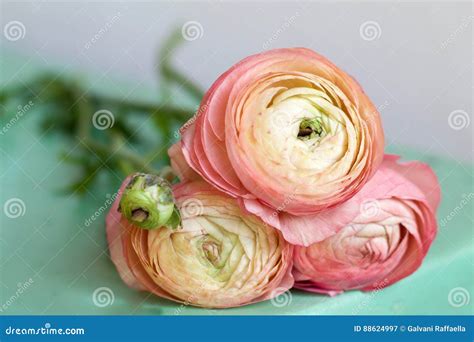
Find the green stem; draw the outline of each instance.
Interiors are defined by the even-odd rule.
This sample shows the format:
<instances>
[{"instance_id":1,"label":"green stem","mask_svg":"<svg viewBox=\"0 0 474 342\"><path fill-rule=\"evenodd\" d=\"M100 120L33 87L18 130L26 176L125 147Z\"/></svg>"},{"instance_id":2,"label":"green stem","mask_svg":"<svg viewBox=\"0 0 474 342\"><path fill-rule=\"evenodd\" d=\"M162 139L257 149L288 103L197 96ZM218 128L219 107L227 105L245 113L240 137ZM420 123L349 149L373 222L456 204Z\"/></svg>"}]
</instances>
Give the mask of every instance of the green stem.
<instances>
[{"instance_id":1,"label":"green stem","mask_svg":"<svg viewBox=\"0 0 474 342\"><path fill-rule=\"evenodd\" d=\"M77 98L77 103L79 116L77 120L78 124L77 128L78 132L77 133L80 139L88 139L90 131L90 126L92 115L92 108L87 98L82 95L78 86L74 85L72 90L74 94Z\"/></svg>"},{"instance_id":2,"label":"green stem","mask_svg":"<svg viewBox=\"0 0 474 342\"><path fill-rule=\"evenodd\" d=\"M204 95L201 88L190 80L189 78L173 68L172 66L165 63L161 69L164 77L168 80L172 80L186 91L193 97L198 101L201 101Z\"/></svg>"},{"instance_id":3,"label":"green stem","mask_svg":"<svg viewBox=\"0 0 474 342\"><path fill-rule=\"evenodd\" d=\"M185 75L175 69L172 65L170 56L172 56L174 52L183 42L181 30L175 30L164 43L159 56L158 66L159 76L163 81L163 97L166 98L170 95L169 83L175 83L181 87L199 102L201 101L204 94L200 86L197 85L193 82Z\"/></svg>"}]
</instances>

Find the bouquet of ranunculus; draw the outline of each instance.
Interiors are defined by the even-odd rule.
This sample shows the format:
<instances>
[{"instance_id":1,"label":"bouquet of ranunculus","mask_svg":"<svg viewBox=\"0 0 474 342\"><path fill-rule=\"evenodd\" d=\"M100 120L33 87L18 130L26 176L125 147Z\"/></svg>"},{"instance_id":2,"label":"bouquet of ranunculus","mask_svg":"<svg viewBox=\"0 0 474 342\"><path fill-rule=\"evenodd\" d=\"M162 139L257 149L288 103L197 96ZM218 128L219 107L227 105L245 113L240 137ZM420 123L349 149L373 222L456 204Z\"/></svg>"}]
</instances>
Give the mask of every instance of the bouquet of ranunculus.
<instances>
[{"instance_id":1,"label":"bouquet of ranunculus","mask_svg":"<svg viewBox=\"0 0 474 342\"><path fill-rule=\"evenodd\" d=\"M107 235L112 259L126 284L181 303L198 306L220 308L244 305L272 298L292 288L333 295L352 289L372 290L387 286L413 273L421 264L436 234L436 211L440 198L440 189L435 175L427 165L419 162L400 162L398 156L384 155L384 137L379 113L356 81L325 58L308 49L296 48L273 50L246 58L229 69L208 90L195 117L183 126L181 139L169 149L171 165L180 182L172 185L157 175L137 173L126 179L107 218Z\"/></svg>"}]
</instances>

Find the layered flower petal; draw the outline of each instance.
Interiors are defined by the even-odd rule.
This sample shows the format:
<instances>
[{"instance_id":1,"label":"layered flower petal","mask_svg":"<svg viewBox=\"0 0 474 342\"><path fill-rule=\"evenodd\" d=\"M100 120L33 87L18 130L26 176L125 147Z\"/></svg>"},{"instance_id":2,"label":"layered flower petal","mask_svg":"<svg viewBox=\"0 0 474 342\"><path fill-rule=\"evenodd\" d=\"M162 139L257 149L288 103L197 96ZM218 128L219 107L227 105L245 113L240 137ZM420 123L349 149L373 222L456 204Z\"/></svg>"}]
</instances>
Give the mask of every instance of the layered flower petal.
<instances>
[{"instance_id":1,"label":"layered flower petal","mask_svg":"<svg viewBox=\"0 0 474 342\"><path fill-rule=\"evenodd\" d=\"M336 294L344 290L354 289L373 290L387 286L413 273L421 264L435 236L437 227L435 215L440 199L440 188L435 175L427 165L419 162L400 163L397 156L387 155L377 173L356 196L339 207L330 210L321 218L315 215L311 222L316 227L331 228L337 233L307 247L295 247L294 262L295 287L309 291Z\"/></svg>"},{"instance_id":2,"label":"layered flower petal","mask_svg":"<svg viewBox=\"0 0 474 342\"><path fill-rule=\"evenodd\" d=\"M356 82L349 76L323 57L310 50L299 48L274 50L248 57L234 66L221 76L207 92L196 117L182 129L182 141L177 143L189 165L208 182L223 191L242 200L256 201L274 210L283 206L283 212L295 215L307 215L316 213L340 203L353 196L371 177L382 160L384 139L378 112ZM299 236L302 232L296 231L292 235Z\"/></svg>"},{"instance_id":3,"label":"layered flower petal","mask_svg":"<svg viewBox=\"0 0 474 342\"><path fill-rule=\"evenodd\" d=\"M108 238L112 259L124 281L129 285L181 303L198 306L221 308L244 305L272 298L291 288L293 284L293 278L291 274L293 247L284 240L280 232L262 222L258 217L242 211L234 199L219 192L204 182L197 181L179 184L173 187L173 192L181 217L181 223L176 230L165 227L157 227L153 229L143 229L133 224L117 211L118 205L114 206L110 212L107 221Z\"/></svg>"}]
</instances>

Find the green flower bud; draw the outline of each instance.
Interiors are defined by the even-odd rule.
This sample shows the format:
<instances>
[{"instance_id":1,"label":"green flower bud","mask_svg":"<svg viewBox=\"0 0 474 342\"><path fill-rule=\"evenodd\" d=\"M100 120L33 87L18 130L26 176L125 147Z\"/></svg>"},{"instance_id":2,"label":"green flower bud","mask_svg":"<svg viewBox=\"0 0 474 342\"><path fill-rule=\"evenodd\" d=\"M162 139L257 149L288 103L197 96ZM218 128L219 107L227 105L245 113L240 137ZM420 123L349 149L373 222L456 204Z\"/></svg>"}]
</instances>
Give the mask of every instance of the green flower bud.
<instances>
[{"instance_id":1,"label":"green flower bud","mask_svg":"<svg viewBox=\"0 0 474 342\"><path fill-rule=\"evenodd\" d=\"M175 205L173 195L170 184L165 180L159 176L148 174L138 173L132 176L131 180L125 189L122 195L119 206L119 211L128 221L136 226L146 229L150 229L159 228L165 226L173 229L177 228L181 221L179 211Z\"/></svg>"}]
</instances>

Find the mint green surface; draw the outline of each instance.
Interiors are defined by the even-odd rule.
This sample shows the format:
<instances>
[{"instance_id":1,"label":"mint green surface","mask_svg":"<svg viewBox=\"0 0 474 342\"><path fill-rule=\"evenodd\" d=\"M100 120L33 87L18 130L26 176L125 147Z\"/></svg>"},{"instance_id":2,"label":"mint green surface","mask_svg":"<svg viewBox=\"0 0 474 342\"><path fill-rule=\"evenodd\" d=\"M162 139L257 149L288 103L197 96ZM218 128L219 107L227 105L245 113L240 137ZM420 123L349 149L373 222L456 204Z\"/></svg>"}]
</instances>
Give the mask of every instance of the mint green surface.
<instances>
[{"instance_id":1,"label":"mint green surface","mask_svg":"<svg viewBox=\"0 0 474 342\"><path fill-rule=\"evenodd\" d=\"M85 223L100 207L106 205L107 195L115 193L119 179L110 182L104 179L96 189L91 189L83 196L59 194L59 190L74 179L74 169L59 160L58 154L71 148L60 136L42 135L38 128L40 116L33 108L0 137L0 203L2 207L10 198L20 198L24 203L24 215L17 218L7 218L3 209L0 213L0 314L86 314L189 315L202 314L206 315L319 314L473 314L472 307L473 298L459 308L455 297L450 304L449 294L453 289L463 288L463 295L474 296L473 279L473 253L472 166L435 156L422 154L398 147L388 147L389 152L401 153L405 159L420 159L433 167L441 182L443 199L438 214L440 225L439 233L423 265L415 274L390 287L375 293L349 292L333 298L293 290L290 297L280 298L285 303L274 305L269 301L240 308L221 310L206 310L184 306L130 289L121 281L108 255L104 223L105 214L101 214L90 224ZM93 303L93 292L102 286L111 289L114 299L110 305L101 308ZM14 75L16 61L9 60L9 64L2 60L2 81ZM8 113L0 119L3 127L15 113ZM25 290L18 295L18 284ZM24 282L30 282L26 289Z\"/></svg>"}]
</instances>

